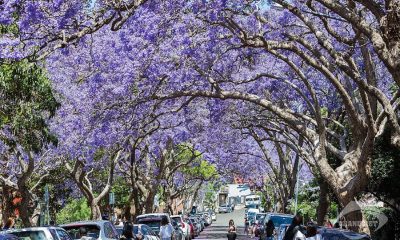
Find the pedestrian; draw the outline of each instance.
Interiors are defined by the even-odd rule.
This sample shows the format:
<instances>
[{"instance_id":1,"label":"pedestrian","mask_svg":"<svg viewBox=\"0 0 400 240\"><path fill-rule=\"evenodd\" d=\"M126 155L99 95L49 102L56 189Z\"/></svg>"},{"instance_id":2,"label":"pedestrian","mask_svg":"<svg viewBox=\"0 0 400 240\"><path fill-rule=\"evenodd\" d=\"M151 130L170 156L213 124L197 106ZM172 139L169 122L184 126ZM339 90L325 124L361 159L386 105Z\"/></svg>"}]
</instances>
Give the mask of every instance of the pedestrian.
<instances>
[{"instance_id":1,"label":"pedestrian","mask_svg":"<svg viewBox=\"0 0 400 240\"><path fill-rule=\"evenodd\" d=\"M322 238L320 234L318 234L317 227L315 224L311 224L313 225L308 225L307 228L306 240L321 240Z\"/></svg>"},{"instance_id":2,"label":"pedestrian","mask_svg":"<svg viewBox=\"0 0 400 240\"><path fill-rule=\"evenodd\" d=\"M235 240L237 236L236 229L236 227L232 218L230 221L229 219L228 235L227 233L228 240Z\"/></svg>"},{"instance_id":3,"label":"pedestrian","mask_svg":"<svg viewBox=\"0 0 400 240\"><path fill-rule=\"evenodd\" d=\"M265 230L266 232L266 240L272 240L274 239L274 235L275 227L273 222L271 219L267 222Z\"/></svg>"},{"instance_id":4,"label":"pedestrian","mask_svg":"<svg viewBox=\"0 0 400 240\"><path fill-rule=\"evenodd\" d=\"M245 217L245 227L244 232L246 235L247 237L249 234L249 224L250 224L248 219L249 218Z\"/></svg>"},{"instance_id":5,"label":"pedestrian","mask_svg":"<svg viewBox=\"0 0 400 240\"><path fill-rule=\"evenodd\" d=\"M173 228L168 219L167 216L162 216L161 220L160 233L159 233L161 240L171 240L173 233Z\"/></svg>"},{"instance_id":6,"label":"pedestrian","mask_svg":"<svg viewBox=\"0 0 400 240\"><path fill-rule=\"evenodd\" d=\"M324 222L323 226L327 228L333 228L333 225L330 221L328 216L325 216L324 218Z\"/></svg>"},{"instance_id":7,"label":"pedestrian","mask_svg":"<svg viewBox=\"0 0 400 240\"><path fill-rule=\"evenodd\" d=\"M301 225L303 221L303 219L301 215L297 214L293 219L291 224L287 230L286 232L283 240L304 240L305 238L305 234L304 236L305 230Z\"/></svg>"},{"instance_id":8,"label":"pedestrian","mask_svg":"<svg viewBox=\"0 0 400 240\"><path fill-rule=\"evenodd\" d=\"M130 222L125 222L123 229L121 238L119 239L124 239L131 240L135 239L133 233L133 224Z\"/></svg>"},{"instance_id":9,"label":"pedestrian","mask_svg":"<svg viewBox=\"0 0 400 240\"><path fill-rule=\"evenodd\" d=\"M3 230L6 230L14 228L15 222L13 218L11 217L9 217L6 222L3 228Z\"/></svg>"}]
</instances>

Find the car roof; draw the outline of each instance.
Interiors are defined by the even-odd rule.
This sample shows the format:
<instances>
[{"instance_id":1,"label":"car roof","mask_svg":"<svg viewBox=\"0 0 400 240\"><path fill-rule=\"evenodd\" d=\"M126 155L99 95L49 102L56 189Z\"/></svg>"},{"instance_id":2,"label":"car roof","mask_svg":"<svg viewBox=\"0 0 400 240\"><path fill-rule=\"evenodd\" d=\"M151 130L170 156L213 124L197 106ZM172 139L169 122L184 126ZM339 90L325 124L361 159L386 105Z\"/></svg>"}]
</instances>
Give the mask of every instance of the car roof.
<instances>
[{"instance_id":1,"label":"car roof","mask_svg":"<svg viewBox=\"0 0 400 240\"><path fill-rule=\"evenodd\" d=\"M167 213L152 213L148 214L143 214L136 217L138 218L150 216L167 216L167 217L171 216Z\"/></svg>"},{"instance_id":2,"label":"car roof","mask_svg":"<svg viewBox=\"0 0 400 240\"><path fill-rule=\"evenodd\" d=\"M276 216L289 217L293 217L295 216L291 214L277 213L267 213L267 215L272 216Z\"/></svg>"},{"instance_id":3,"label":"car roof","mask_svg":"<svg viewBox=\"0 0 400 240\"><path fill-rule=\"evenodd\" d=\"M169 217L172 218L179 218L177 217L182 218L182 216L180 215L173 215Z\"/></svg>"},{"instance_id":4,"label":"car roof","mask_svg":"<svg viewBox=\"0 0 400 240\"><path fill-rule=\"evenodd\" d=\"M41 231L49 229L62 229L61 227L55 226L50 226L46 227L37 227L21 228L17 228L9 229L3 232L6 233L14 232L29 231Z\"/></svg>"},{"instance_id":5,"label":"car roof","mask_svg":"<svg viewBox=\"0 0 400 240\"><path fill-rule=\"evenodd\" d=\"M82 221L72 222L67 224L63 224L59 226L61 227L78 226L85 225L101 225L107 222L111 222L107 220L98 220L96 221Z\"/></svg>"}]
</instances>

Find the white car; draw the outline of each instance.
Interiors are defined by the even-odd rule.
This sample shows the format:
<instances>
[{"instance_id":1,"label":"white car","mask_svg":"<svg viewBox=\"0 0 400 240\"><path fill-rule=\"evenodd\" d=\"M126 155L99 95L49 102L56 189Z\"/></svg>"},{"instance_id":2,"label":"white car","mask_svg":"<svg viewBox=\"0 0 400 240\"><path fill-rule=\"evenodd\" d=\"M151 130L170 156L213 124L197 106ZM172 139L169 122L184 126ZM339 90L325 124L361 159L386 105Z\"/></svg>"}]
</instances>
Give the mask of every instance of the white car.
<instances>
[{"instance_id":1,"label":"white car","mask_svg":"<svg viewBox=\"0 0 400 240\"><path fill-rule=\"evenodd\" d=\"M174 215L170 217L172 221L176 221L183 233L186 240L187 240L191 239L190 228L189 224L184 221L181 215Z\"/></svg>"},{"instance_id":2,"label":"white car","mask_svg":"<svg viewBox=\"0 0 400 240\"><path fill-rule=\"evenodd\" d=\"M216 221L217 219L217 217L215 213L213 212L212 211L211 216L212 221Z\"/></svg>"},{"instance_id":3,"label":"white car","mask_svg":"<svg viewBox=\"0 0 400 240\"><path fill-rule=\"evenodd\" d=\"M59 227L33 227L31 228L13 229L5 231L5 233L14 235L20 239L42 240L43 239L64 240L72 240L72 239L68 233L63 229ZM8 238L6 239L10 239L12 238Z\"/></svg>"}]
</instances>

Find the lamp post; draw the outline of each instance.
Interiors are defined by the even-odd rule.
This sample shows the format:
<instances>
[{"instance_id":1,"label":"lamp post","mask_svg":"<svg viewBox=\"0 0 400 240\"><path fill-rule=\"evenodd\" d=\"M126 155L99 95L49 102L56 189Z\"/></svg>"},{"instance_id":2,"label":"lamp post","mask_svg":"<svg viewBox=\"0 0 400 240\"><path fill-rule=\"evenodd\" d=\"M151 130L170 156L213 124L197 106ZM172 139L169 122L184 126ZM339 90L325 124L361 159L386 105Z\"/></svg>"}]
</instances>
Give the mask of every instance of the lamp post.
<instances>
[{"instance_id":1,"label":"lamp post","mask_svg":"<svg viewBox=\"0 0 400 240\"><path fill-rule=\"evenodd\" d=\"M302 164L299 163L298 166L296 177L296 184L295 199L295 215L297 214L298 206L298 199L299 183L300 179L299 178L299 174L301 167L302 169Z\"/></svg>"}]
</instances>

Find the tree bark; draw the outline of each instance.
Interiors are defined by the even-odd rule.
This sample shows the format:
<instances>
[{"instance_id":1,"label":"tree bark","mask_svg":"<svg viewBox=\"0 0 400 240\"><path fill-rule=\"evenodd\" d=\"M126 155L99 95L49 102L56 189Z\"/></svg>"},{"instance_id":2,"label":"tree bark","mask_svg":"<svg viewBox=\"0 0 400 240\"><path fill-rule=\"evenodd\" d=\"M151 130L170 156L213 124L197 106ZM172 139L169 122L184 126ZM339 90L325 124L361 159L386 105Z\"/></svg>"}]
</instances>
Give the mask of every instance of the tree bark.
<instances>
[{"instance_id":1,"label":"tree bark","mask_svg":"<svg viewBox=\"0 0 400 240\"><path fill-rule=\"evenodd\" d=\"M322 179L321 179L317 182L319 182L320 191L319 200L317 211L317 222L319 226L322 226L324 222L324 220L328 213L329 209L329 202L330 204L329 198L329 194L328 196L329 190L329 185Z\"/></svg>"},{"instance_id":2,"label":"tree bark","mask_svg":"<svg viewBox=\"0 0 400 240\"><path fill-rule=\"evenodd\" d=\"M94 199L90 201L91 216L90 215L91 220L102 220L102 216L101 211L99 204L99 202Z\"/></svg>"}]
</instances>

